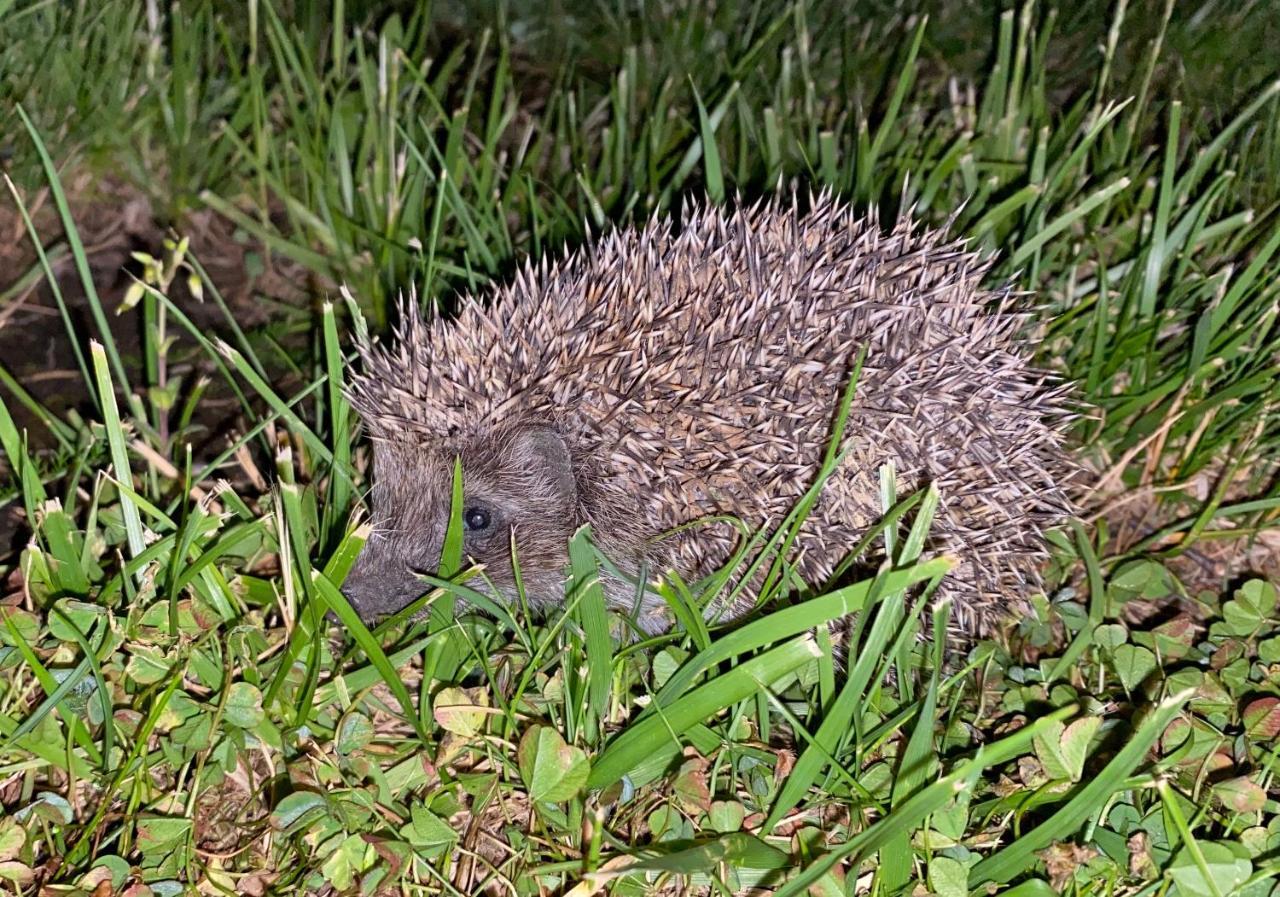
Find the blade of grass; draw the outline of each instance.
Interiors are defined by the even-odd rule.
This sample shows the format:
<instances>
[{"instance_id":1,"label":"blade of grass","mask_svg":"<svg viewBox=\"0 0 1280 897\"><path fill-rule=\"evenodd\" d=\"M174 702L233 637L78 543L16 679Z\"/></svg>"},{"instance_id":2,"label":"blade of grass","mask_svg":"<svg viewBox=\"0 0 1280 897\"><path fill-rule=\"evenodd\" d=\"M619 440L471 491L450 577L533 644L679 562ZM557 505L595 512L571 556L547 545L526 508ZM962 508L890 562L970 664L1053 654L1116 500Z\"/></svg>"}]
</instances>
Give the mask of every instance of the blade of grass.
<instances>
[{"instance_id":1,"label":"blade of grass","mask_svg":"<svg viewBox=\"0 0 1280 897\"><path fill-rule=\"evenodd\" d=\"M322 541L327 542L341 522L346 520L350 510L352 491L351 478L338 472L354 470L351 463L350 408L343 393L345 361L340 348L333 304L326 301L322 307L322 324L330 425L330 439L333 446L334 470L329 477L328 496L325 506L324 528L321 534Z\"/></svg>"},{"instance_id":2,"label":"blade of grass","mask_svg":"<svg viewBox=\"0 0 1280 897\"><path fill-rule=\"evenodd\" d=\"M97 387L112 464L117 481L126 488L121 490L120 503L131 557L136 559L146 548L139 511L136 503L130 493L132 486L132 476L125 444L125 436L117 405L106 353L102 344L95 340L90 343L90 351L97 380ZM140 584L143 572L140 568L136 574Z\"/></svg>"},{"instance_id":3,"label":"blade of grass","mask_svg":"<svg viewBox=\"0 0 1280 897\"><path fill-rule=\"evenodd\" d=\"M935 611L933 633L934 657L924 701L898 765L891 794L891 808L899 807L926 785L928 778L940 766L941 760L934 742L940 676L943 665L943 647L947 639L948 606L944 602ZM880 875L885 887L891 892L905 887L912 877L913 855L910 835L902 830L880 852Z\"/></svg>"},{"instance_id":4,"label":"blade of grass","mask_svg":"<svg viewBox=\"0 0 1280 897\"><path fill-rule=\"evenodd\" d=\"M1103 620L1105 609L1105 590L1101 567L1088 534L1079 520L1072 520L1071 524L1080 557L1085 566L1090 598L1087 622L1084 628L1078 633L1046 676L1045 682L1049 684L1064 676L1076 666L1087 647L1092 643L1094 632Z\"/></svg>"},{"instance_id":5,"label":"blade of grass","mask_svg":"<svg viewBox=\"0 0 1280 897\"><path fill-rule=\"evenodd\" d=\"M128 378L106 318L104 310L96 289L85 249L74 221L55 166L40 135L23 107L19 105L16 110L24 125L37 151L67 239L90 311L98 328L98 337L110 362L114 376L126 396L132 396ZM53 282L54 278L50 276L48 281Z\"/></svg>"},{"instance_id":6,"label":"blade of grass","mask_svg":"<svg viewBox=\"0 0 1280 897\"><path fill-rule=\"evenodd\" d=\"M316 595L327 610L336 614L346 631L351 634L383 681L399 703L405 716L415 727L419 726L418 716L415 712L412 700L401 678L385 653L339 590L319 571L312 570L312 579ZM425 732L419 731L420 736L426 739Z\"/></svg>"},{"instance_id":7,"label":"blade of grass","mask_svg":"<svg viewBox=\"0 0 1280 897\"><path fill-rule=\"evenodd\" d=\"M1014 251L1010 258L1010 264L1015 268L1024 263L1052 239L1129 187L1132 180L1128 177L1122 177L1092 194L1079 204L1052 221L1044 228L1024 242Z\"/></svg>"},{"instance_id":8,"label":"blade of grass","mask_svg":"<svg viewBox=\"0 0 1280 897\"><path fill-rule=\"evenodd\" d=\"M595 742L601 734L600 727L608 713L613 666L613 646L610 634L603 589L593 547L590 542L590 529L585 527L576 531L569 544L571 579L570 594L578 597L574 613L582 627L585 638L587 673L587 691L586 720L590 739Z\"/></svg>"},{"instance_id":9,"label":"blade of grass","mask_svg":"<svg viewBox=\"0 0 1280 897\"><path fill-rule=\"evenodd\" d=\"M725 187L720 155L716 141L715 129L695 85L692 87L698 115L706 188L713 203L719 205L723 203L725 196Z\"/></svg>"},{"instance_id":10,"label":"blade of grass","mask_svg":"<svg viewBox=\"0 0 1280 897\"><path fill-rule=\"evenodd\" d=\"M653 699L655 705L666 705L679 698L701 674L726 660L797 635L838 618L863 610L872 588L873 580L866 580L769 614L730 632L690 659L675 672ZM883 587L889 594L945 574L955 563L951 558L937 558L886 574Z\"/></svg>"}]
</instances>

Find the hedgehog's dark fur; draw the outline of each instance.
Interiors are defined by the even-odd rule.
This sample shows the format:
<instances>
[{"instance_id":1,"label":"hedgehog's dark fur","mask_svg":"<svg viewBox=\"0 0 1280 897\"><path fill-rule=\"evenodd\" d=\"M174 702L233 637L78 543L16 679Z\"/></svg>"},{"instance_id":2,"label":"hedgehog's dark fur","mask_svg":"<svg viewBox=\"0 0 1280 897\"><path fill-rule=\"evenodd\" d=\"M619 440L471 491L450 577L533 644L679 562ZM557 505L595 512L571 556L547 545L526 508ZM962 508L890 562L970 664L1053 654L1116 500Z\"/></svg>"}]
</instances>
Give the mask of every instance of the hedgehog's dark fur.
<instances>
[{"instance_id":1,"label":"hedgehog's dark fur","mask_svg":"<svg viewBox=\"0 0 1280 897\"><path fill-rule=\"evenodd\" d=\"M933 481L942 496L932 543L959 559L944 587L961 633L984 634L1023 592L1046 553L1043 530L1073 512L1068 484L1076 469L1063 449L1067 390L1036 369L1009 291L981 286L991 262L936 232L902 221L889 233L830 198L818 197L803 216L778 201L732 212L706 206L691 213L677 235L664 220L616 232L561 262L525 267L511 284L480 300L468 299L456 320L425 323L408 314L391 349L362 346L364 373L355 378L350 397L374 440L374 530L346 589L358 611L368 617L397 610L424 590L411 571L435 566L447 522L453 457L461 456L471 522L465 544L507 601L514 595L509 545L513 529L526 593L536 606L562 602L567 538L589 522L599 547L627 573L675 569L688 581L714 569L729 556L738 534L729 524L697 526L655 543L651 537L697 518L728 513L753 526L778 522L814 480L857 352L868 349L845 436L848 453L801 531L799 573L816 588L880 515L879 468L893 461L902 493ZM647 630L662 628L661 600L644 599L638 617ZM610 602L630 607L635 586L610 580Z\"/></svg>"}]
</instances>

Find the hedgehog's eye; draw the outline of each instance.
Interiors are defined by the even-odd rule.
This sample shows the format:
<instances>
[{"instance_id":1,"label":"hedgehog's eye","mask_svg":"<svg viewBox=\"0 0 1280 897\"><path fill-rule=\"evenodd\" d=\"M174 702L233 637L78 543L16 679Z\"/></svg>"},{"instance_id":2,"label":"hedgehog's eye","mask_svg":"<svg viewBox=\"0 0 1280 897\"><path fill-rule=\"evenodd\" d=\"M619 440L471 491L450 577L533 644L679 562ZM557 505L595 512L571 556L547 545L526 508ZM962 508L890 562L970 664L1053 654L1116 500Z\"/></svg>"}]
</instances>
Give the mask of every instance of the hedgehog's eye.
<instances>
[{"instance_id":1,"label":"hedgehog's eye","mask_svg":"<svg viewBox=\"0 0 1280 897\"><path fill-rule=\"evenodd\" d=\"M475 532L483 531L489 528L491 524L491 516L488 510L478 507L472 507L464 510L463 517L463 521L468 531Z\"/></svg>"}]
</instances>

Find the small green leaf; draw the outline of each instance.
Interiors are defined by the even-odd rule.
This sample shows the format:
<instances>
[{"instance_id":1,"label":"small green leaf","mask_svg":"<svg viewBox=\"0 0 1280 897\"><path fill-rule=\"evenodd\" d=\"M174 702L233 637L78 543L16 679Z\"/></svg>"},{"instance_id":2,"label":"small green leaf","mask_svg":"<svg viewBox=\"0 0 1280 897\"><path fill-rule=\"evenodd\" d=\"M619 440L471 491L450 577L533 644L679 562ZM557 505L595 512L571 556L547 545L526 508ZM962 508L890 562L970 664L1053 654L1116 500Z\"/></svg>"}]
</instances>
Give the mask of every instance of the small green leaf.
<instances>
[{"instance_id":1,"label":"small green leaf","mask_svg":"<svg viewBox=\"0 0 1280 897\"><path fill-rule=\"evenodd\" d=\"M929 827L933 830L957 843L963 839L969 822L970 812L970 795L963 792L947 805L934 813L930 818Z\"/></svg>"},{"instance_id":2,"label":"small green leaf","mask_svg":"<svg viewBox=\"0 0 1280 897\"><path fill-rule=\"evenodd\" d=\"M34 872L28 865L15 861L0 861L0 879L7 880L20 887L24 887L32 883L34 879Z\"/></svg>"},{"instance_id":3,"label":"small green leaf","mask_svg":"<svg viewBox=\"0 0 1280 897\"><path fill-rule=\"evenodd\" d=\"M63 614L51 613L48 617L47 622L50 634L61 641L68 642L78 642L78 636L88 635L97 620L105 617L106 610L101 606L71 599L61 599L56 604Z\"/></svg>"},{"instance_id":4,"label":"small green leaf","mask_svg":"<svg viewBox=\"0 0 1280 897\"><path fill-rule=\"evenodd\" d=\"M374 736L374 728L368 717L356 712L351 712L344 716L338 730L335 747L339 755L348 756L364 747L371 742Z\"/></svg>"},{"instance_id":5,"label":"small green leaf","mask_svg":"<svg viewBox=\"0 0 1280 897\"><path fill-rule=\"evenodd\" d=\"M1034 739L1033 744L1037 759L1044 768L1046 774L1055 779L1068 778L1065 762L1060 758L1061 740L1065 727L1063 723L1056 721L1047 726L1043 732Z\"/></svg>"},{"instance_id":6,"label":"small green leaf","mask_svg":"<svg viewBox=\"0 0 1280 897\"><path fill-rule=\"evenodd\" d=\"M1213 894L1228 895L1252 874L1252 866L1247 850L1240 844L1200 841L1197 845L1206 865L1203 871L1190 848L1184 846L1175 857L1169 867L1168 872L1176 887L1176 893L1182 897L1205 897Z\"/></svg>"},{"instance_id":7,"label":"small green leaf","mask_svg":"<svg viewBox=\"0 0 1280 897\"><path fill-rule=\"evenodd\" d=\"M256 726L263 720L262 695L258 688L248 682L236 682L229 686L224 713L225 720L232 725L245 729L251 729Z\"/></svg>"},{"instance_id":8,"label":"small green leaf","mask_svg":"<svg viewBox=\"0 0 1280 897\"><path fill-rule=\"evenodd\" d=\"M1265 826L1255 826L1241 831L1241 843L1247 849L1254 860L1269 852L1272 836Z\"/></svg>"},{"instance_id":9,"label":"small green leaf","mask_svg":"<svg viewBox=\"0 0 1280 897\"><path fill-rule=\"evenodd\" d=\"M109 882L115 889L111 894L116 894L132 873L132 867L127 861L117 855L108 854L94 857L92 861L92 867L88 873L81 878L78 884L81 889L90 891L104 881Z\"/></svg>"},{"instance_id":10,"label":"small green leaf","mask_svg":"<svg viewBox=\"0 0 1280 897\"><path fill-rule=\"evenodd\" d=\"M26 842L26 832L13 818L0 819L0 861L13 859L18 856Z\"/></svg>"},{"instance_id":11,"label":"small green leaf","mask_svg":"<svg viewBox=\"0 0 1280 897\"><path fill-rule=\"evenodd\" d=\"M206 749L211 745L213 718L205 713L190 718L172 730L169 734L175 745L183 746L192 752Z\"/></svg>"},{"instance_id":12,"label":"small green leaf","mask_svg":"<svg viewBox=\"0 0 1280 897\"><path fill-rule=\"evenodd\" d=\"M338 847L323 864L322 871L328 884L340 891L345 891L353 885L356 877L372 864L372 859L376 856L371 845L367 843L361 834L353 834L344 839Z\"/></svg>"},{"instance_id":13,"label":"small green leaf","mask_svg":"<svg viewBox=\"0 0 1280 897\"><path fill-rule=\"evenodd\" d=\"M519 770L531 800L553 802L566 801L576 796L586 783L589 772L589 765L585 754L581 749L568 745L556 730L541 726L529 729L521 740L518 751Z\"/></svg>"},{"instance_id":14,"label":"small green leaf","mask_svg":"<svg viewBox=\"0 0 1280 897\"><path fill-rule=\"evenodd\" d=\"M8 625L0 626L0 645L14 645L14 632L28 645L35 643L39 637L41 626L40 619L30 612L16 608L4 608L0 614ZM14 631L9 631L11 624Z\"/></svg>"},{"instance_id":15,"label":"small green leaf","mask_svg":"<svg viewBox=\"0 0 1280 897\"><path fill-rule=\"evenodd\" d=\"M1165 662L1184 658L1189 654L1196 641L1197 625L1189 616L1181 615L1157 626L1150 634L1143 633L1145 640L1141 643L1156 651Z\"/></svg>"},{"instance_id":16,"label":"small green leaf","mask_svg":"<svg viewBox=\"0 0 1280 897\"><path fill-rule=\"evenodd\" d=\"M937 855L930 860L928 867L928 878L930 889L939 897L967 897L969 891L967 881L969 873L962 863L950 857Z\"/></svg>"},{"instance_id":17,"label":"small green leaf","mask_svg":"<svg viewBox=\"0 0 1280 897\"><path fill-rule=\"evenodd\" d=\"M157 647L139 644L130 645L130 657L125 670L127 676L139 685L151 685L166 679L172 666L173 658Z\"/></svg>"},{"instance_id":18,"label":"small green leaf","mask_svg":"<svg viewBox=\"0 0 1280 897\"><path fill-rule=\"evenodd\" d=\"M1114 605L1121 604L1140 598L1156 598L1170 593L1169 572L1158 562L1150 560L1136 560L1121 566L1111 578L1107 587L1107 594Z\"/></svg>"},{"instance_id":19,"label":"small green leaf","mask_svg":"<svg viewBox=\"0 0 1280 897\"><path fill-rule=\"evenodd\" d=\"M146 854L156 855L170 852L182 843L192 832L192 821L188 818L160 816L143 816L137 820L137 846Z\"/></svg>"},{"instance_id":20,"label":"small green leaf","mask_svg":"<svg viewBox=\"0 0 1280 897\"><path fill-rule=\"evenodd\" d=\"M745 809L739 801L715 801L711 803L708 815L712 828L718 832L725 833L740 831L745 818Z\"/></svg>"},{"instance_id":21,"label":"small green leaf","mask_svg":"<svg viewBox=\"0 0 1280 897\"><path fill-rule=\"evenodd\" d=\"M25 821L33 816L58 825L69 825L75 816L68 801L60 795L50 792L39 792L34 802L18 810L13 816L19 821Z\"/></svg>"},{"instance_id":22,"label":"small green leaf","mask_svg":"<svg viewBox=\"0 0 1280 897\"><path fill-rule=\"evenodd\" d=\"M1113 651L1128 641L1128 631L1123 625L1114 623L1100 624L1094 629L1093 643L1105 651Z\"/></svg>"},{"instance_id":23,"label":"small green leaf","mask_svg":"<svg viewBox=\"0 0 1280 897\"><path fill-rule=\"evenodd\" d=\"M1275 612L1277 599L1277 594L1274 586L1264 580L1250 580L1237 590L1233 599L1226 602L1222 611L1226 628L1229 634L1247 637L1257 633Z\"/></svg>"},{"instance_id":24,"label":"small green leaf","mask_svg":"<svg viewBox=\"0 0 1280 897\"><path fill-rule=\"evenodd\" d=\"M1268 664L1280 664L1280 637L1275 637L1261 641L1258 646L1258 657L1261 662Z\"/></svg>"},{"instance_id":25,"label":"small green leaf","mask_svg":"<svg viewBox=\"0 0 1280 897\"><path fill-rule=\"evenodd\" d=\"M653 810L648 816L647 825L653 837L659 841L678 840L686 836L686 828L691 835L691 829L683 816L673 807L667 804L662 804Z\"/></svg>"},{"instance_id":26,"label":"small green leaf","mask_svg":"<svg viewBox=\"0 0 1280 897\"><path fill-rule=\"evenodd\" d=\"M1062 738L1062 755L1068 765L1071 781L1081 781L1089 745L1101 724L1101 717L1091 716L1078 719L1067 725Z\"/></svg>"},{"instance_id":27,"label":"small green leaf","mask_svg":"<svg viewBox=\"0 0 1280 897\"><path fill-rule=\"evenodd\" d=\"M442 854L458 840L458 833L445 821L425 807L415 804L411 809L411 822L401 828L400 833L422 855L427 858L435 858Z\"/></svg>"},{"instance_id":28,"label":"small green leaf","mask_svg":"<svg viewBox=\"0 0 1280 897\"><path fill-rule=\"evenodd\" d=\"M1242 718L1246 731L1250 738L1260 742L1269 742L1280 736L1280 698L1273 696L1266 696L1250 701L1243 710Z\"/></svg>"},{"instance_id":29,"label":"small green leaf","mask_svg":"<svg viewBox=\"0 0 1280 897\"><path fill-rule=\"evenodd\" d=\"M1267 580L1259 579L1253 579L1245 583L1236 593L1236 600L1246 604L1262 617L1270 618L1276 613L1278 598L1276 586Z\"/></svg>"},{"instance_id":30,"label":"small green leaf","mask_svg":"<svg viewBox=\"0 0 1280 897\"><path fill-rule=\"evenodd\" d=\"M652 661L653 685L657 688L662 688L671 676L688 657L686 653L675 647L668 647L655 654Z\"/></svg>"},{"instance_id":31,"label":"small green leaf","mask_svg":"<svg viewBox=\"0 0 1280 897\"><path fill-rule=\"evenodd\" d=\"M1266 806L1266 791L1257 783L1252 781L1246 776L1241 776L1216 783L1212 786L1213 794L1226 806L1239 813L1256 813Z\"/></svg>"},{"instance_id":32,"label":"small green leaf","mask_svg":"<svg viewBox=\"0 0 1280 897\"><path fill-rule=\"evenodd\" d=\"M480 689L464 689L453 687L447 687L440 690L432 702L433 715L438 725L446 731L467 738L473 737L482 730L487 714L476 707L488 707L487 693Z\"/></svg>"},{"instance_id":33,"label":"small green leaf","mask_svg":"<svg viewBox=\"0 0 1280 897\"><path fill-rule=\"evenodd\" d=\"M1060 723L1048 729L1034 740L1036 754L1046 772L1052 779L1078 782L1082 777L1089 744L1101 723L1099 717L1082 717L1065 727Z\"/></svg>"},{"instance_id":34,"label":"small green leaf","mask_svg":"<svg viewBox=\"0 0 1280 897\"><path fill-rule=\"evenodd\" d=\"M310 825L318 818L328 813L328 803L324 796L313 792L298 791L285 796L271 813L270 820L271 827L285 834L290 834Z\"/></svg>"},{"instance_id":35,"label":"small green leaf","mask_svg":"<svg viewBox=\"0 0 1280 897\"><path fill-rule=\"evenodd\" d=\"M1132 692L1153 672L1157 669L1157 661L1153 652L1143 647L1125 644L1118 647L1113 653L1113 663L1115 670L1126 690Z\"/></svg>"},{"instance_id":36,"label":"small green leaf","mask_svg":"<svg viewBox=\"0 0 1280 897\"><path fill-rule=\"evenodd\" d=\"M1112 809L1108 817L1109 826L1120 834L1127 836L1138 827L1141 820L1141 815L1133 805L1128 803L1118 803Z\"/></svg>"}]
</instances>

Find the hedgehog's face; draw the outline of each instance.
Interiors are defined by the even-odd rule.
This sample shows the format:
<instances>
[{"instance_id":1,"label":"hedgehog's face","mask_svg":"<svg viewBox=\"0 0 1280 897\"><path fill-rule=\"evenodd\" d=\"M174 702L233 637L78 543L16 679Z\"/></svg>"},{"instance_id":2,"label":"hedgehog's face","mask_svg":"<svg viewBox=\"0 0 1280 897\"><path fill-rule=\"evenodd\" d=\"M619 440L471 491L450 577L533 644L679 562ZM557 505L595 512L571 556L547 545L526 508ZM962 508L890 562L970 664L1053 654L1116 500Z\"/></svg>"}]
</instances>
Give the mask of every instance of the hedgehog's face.
<instances>
[{"instance_id":1,"label":"hedgehog's face","mask_svg":"<svg viewBox=\"0 0 1280 897\"><path fill-rule=\"evenodd\" d=\"M562 437L549 426L527 425L467 438L436 442L374 441L373 531L342 589L363 621L398 612L430 589L416 574L437 571L450 515L454 458L462 459L464 498L461 511L464 559L484 565L485 576L470 580L468 585L506 603L515 603L517 594L512 561L513 538L526 597L537 606L562 601L567 542L578 522L575 479L569 451Z\"/></svg>"}]
</instances>

